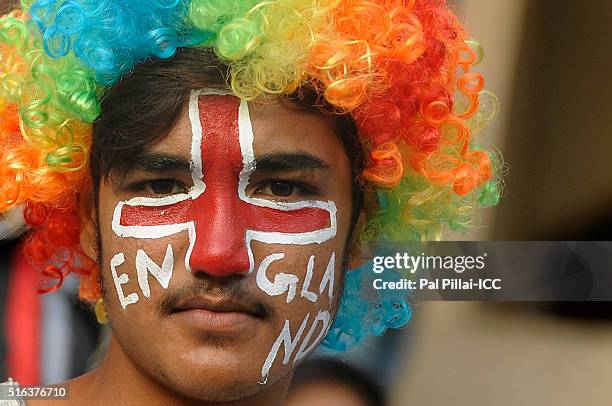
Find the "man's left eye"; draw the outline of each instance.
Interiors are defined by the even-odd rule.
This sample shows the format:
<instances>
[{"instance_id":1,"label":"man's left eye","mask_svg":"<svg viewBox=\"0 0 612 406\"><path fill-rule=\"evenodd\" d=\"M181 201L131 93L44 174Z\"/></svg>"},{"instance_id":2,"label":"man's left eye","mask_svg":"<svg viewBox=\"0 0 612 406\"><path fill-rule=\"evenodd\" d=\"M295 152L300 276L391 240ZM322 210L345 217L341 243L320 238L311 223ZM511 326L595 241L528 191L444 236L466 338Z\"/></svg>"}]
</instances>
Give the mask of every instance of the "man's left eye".
<instances>
[{"instance_id":1,"label":"man's left eye","mask_svg":"<svg viewBox=\"0 0 612 406\"><path fill-rule=\"evenodd\" d=\"M271 194L275 196L286 197L294 193L295 185L291 183L279 181L274 181L270 183L269 187Z\"/></svg>"},{"instance_id":2,"label":"man's left eye","mask_svg":"<svg viewBox=\"0 0 612 406\"><path fill-rule=\"evenodd\" d=\"M303 194L307 192L306 188L297 183L293 182L278 180L270 180L260 184L257 188L253 194L258 195L266 196L274 198L285 198L292 197Z\"/></svg>"}]
</instances>

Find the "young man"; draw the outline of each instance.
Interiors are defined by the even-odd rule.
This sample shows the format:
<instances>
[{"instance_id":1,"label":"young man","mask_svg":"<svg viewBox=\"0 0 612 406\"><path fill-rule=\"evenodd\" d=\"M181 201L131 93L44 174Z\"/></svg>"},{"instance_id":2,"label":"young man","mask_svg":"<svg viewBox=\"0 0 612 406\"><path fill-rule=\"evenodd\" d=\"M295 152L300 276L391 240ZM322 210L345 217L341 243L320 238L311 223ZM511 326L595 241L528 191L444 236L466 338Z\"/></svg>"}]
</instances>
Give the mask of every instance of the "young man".
<instances>
[{"instance_id":1,"label":"young man","mask_svg":"<svg viewBox=\"0 0 612 406\"><path fill-rule=\"evenodd\" d=\"M484 117L478 109L483 84L481 75L469 72L477 54L468 47L464 30L442 1L328 1L218 2L207 0L136 2L39 0L3 19L0 26L3 89L1 94L3 151L0 172L8 181L0 190L0 210L25 202L25 219L35 229L24 251L42 270L41 292L55 290L70 271L81 274L81 298L94 304L98 321L111 324L112 336L108 354L98 369L69 382L72 404L209 404L217 403L282 405L295 367L325 339L329 348L342 349L368 335L406 324L410 314L405 299L378 302L361 298L360 271L349 271L359 240L415 240L436 237L446 223L456 228L469 222L467 207L495 203L498 193L490 156L470 143L470 124L481 128Z\"/></svg>"},{"instance_id":2,"label":"young man","mask_svg":"<svg viewBox=\"0 0 612 406\"><path fill-rule=\"evenodd\" d=\"M114 332L107 359L99 370L75 381L71 395L92 402L102 398L106 388L121 394L120 399L136 401L153 394L149 382L156 382L155 400L170 405L176 393L187 399L226 401L251 397L272 405L287 388L293 367L323 339L337 306L343 266L355 216L351 160L340 133L333 117L307 111L292 103L246 103L227 91L219 71L202 68L212 63L202 52L183 51L168 62L144 64L109 93L102 104L102 114L94 144L94 191L96 208L81 229L81 245L90 257L100 259L101 275L104 304ZM167 133L133 126L129 106L137 106L139 119L170 128ZM119 137L128 137L136 146L126 150Z\"/></svg>"}]
</instances>

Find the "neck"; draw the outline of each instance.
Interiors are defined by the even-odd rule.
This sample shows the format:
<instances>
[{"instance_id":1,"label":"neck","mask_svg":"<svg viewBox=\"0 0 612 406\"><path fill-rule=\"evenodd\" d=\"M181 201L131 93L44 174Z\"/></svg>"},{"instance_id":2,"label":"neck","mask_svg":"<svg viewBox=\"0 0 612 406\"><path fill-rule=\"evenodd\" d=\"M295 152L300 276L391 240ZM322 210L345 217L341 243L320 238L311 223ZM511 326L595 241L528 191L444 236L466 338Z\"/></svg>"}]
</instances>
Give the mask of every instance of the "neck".
<instances>
[{"instance_id":1,"label":"neck","mask_svg":"<svg viewBox=\"0 0 612 406\"><path fill-rule=\"evenodd\" d=\"M241 400L230 402L211 402L186 397L160 384L131 361L118 342L112 336L108 352L103 362L98 368L87 374L69 381L71 403L77 405L86 404L93 406L113 404L118 406L123 405L172 406L189 406L193 405L204 406L221 404L225 406L248 406L261 405L280 406L284 404L292 375L291 373L274 383L266 386L262 391L257 394ZM208 384L215 385L204 381L203 385Z\"/></svg>"}]
</instances>

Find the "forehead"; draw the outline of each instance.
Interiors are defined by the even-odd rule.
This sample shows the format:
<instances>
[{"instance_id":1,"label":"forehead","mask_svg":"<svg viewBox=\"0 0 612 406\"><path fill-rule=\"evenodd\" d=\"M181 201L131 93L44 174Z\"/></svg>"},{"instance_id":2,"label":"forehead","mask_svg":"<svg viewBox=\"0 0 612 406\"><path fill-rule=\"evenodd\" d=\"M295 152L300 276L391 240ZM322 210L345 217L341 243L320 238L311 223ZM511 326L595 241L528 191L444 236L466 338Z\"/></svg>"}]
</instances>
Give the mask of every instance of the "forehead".
<instances>
[{"instance_id":1,"label":"forehead","mask_svg":"<svg viewBox=\"0 0 612 406\"><path fill-rule=\"evenodd\" d=\"M300 151L315 155L332 165L346 155L341 138L335 129L333 118L323 114L304 110L288 102L272 101L263 103L249 102L248 106L253 130L253 148L256 156L270 153ZM148 151L152 152L169 153L189 158L191 149L192 131L191 123L189 118L188 103L185 103L178 121L170 133L151 146ZM227 114L235 114L235 111L228 111Z\"/></svg>"}]
</instances>

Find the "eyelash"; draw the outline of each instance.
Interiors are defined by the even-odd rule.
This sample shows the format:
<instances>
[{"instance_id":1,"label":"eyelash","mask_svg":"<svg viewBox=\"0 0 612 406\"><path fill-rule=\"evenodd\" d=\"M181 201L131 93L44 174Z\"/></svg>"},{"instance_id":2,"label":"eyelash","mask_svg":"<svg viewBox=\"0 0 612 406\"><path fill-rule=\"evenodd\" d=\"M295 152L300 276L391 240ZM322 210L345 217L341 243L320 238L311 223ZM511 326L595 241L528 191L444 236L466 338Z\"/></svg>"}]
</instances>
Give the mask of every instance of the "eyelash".
<instances>
[{"instance_id":1,"label":"eyelash","mask_svg":"<svg viewBox=\"0 0 612 406\"><path fill-rule=\"evenodd\" d=\"M263 189L267 187L271 187L275 183L280 183L290 185L295 188L289 196L276 195L270 194L275 200L280 201L290 201L290 197L295 194L299 195L297 196L308 197L313 196L317 194L317 189L307 184L300 182L281 179L269 179L258 184L253 193L255 195L263 193Z\"/></svg>"},{"instance_id":2,"label":"eyelash","mask_svg":"<svg viewBox=\"0 0 612 406\"><path fill-rule=\"evenodd\" d=\"M189 187L183 183L175 179L165 178L167 179L152 179L135 183L129 186L128 189L133 192L140 192L147 191L154 195L163 196L168 196L176 194L185 193L189 190ZM173 186L177 186L182 190L178 193L174 193L162 194L153 192L152 185L155 182L169 182L173 183Z\"/></svg>"}]
</instances>

